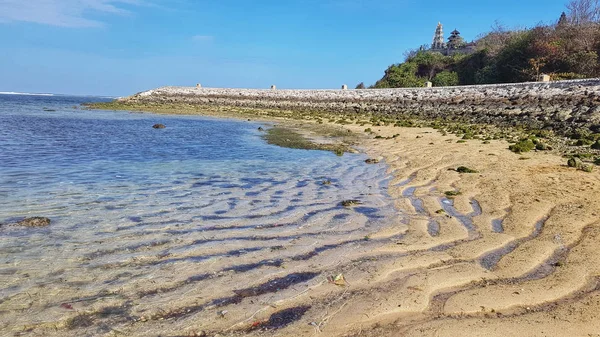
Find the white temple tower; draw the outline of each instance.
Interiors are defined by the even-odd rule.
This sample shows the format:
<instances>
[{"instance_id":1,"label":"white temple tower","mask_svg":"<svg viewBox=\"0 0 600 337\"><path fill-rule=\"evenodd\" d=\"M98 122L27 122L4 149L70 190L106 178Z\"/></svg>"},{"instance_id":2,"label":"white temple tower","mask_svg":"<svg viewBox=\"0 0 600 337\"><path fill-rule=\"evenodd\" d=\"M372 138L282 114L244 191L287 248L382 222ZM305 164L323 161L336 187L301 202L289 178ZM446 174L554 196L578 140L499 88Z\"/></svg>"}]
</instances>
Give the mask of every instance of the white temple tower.
<instances>
[{"instance_id":1,"label":"white temple tower","mask_svg":"<svg viewBox=\"0 0 600 337\"><path fill-rule=\"evenodd\" d=\"M443 30L443 25L440 23L438 23L436 30L431 47L432 50L438 50L445 49L446 47L444 35Z\"/></svg>"}]
</instances>

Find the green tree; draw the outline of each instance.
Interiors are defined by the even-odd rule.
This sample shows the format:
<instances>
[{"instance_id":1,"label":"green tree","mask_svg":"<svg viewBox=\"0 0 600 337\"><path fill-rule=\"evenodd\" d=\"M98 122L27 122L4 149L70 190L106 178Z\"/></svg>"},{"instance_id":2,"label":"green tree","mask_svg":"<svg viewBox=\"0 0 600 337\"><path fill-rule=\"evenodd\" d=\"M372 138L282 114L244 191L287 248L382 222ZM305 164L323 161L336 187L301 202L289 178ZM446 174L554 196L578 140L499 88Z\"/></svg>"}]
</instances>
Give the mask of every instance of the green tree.
<instances>
[{"instance_id":1,"label":"green tree","mask_svg":"<svg viewBox=\"0 0 600 337\"><path fill-rule=\"evenodd\" d=\"M569 24L567 16L565 12L562 12L562 13L557 23L557 29L560 29L565 28Z\"/></svg>"},{"instance_id":2,"label":"green tree","mask_svg":"<svg viewBox=\"0 0 600 337\"><path fill-rule=\"evenodd\" d=\"M580 51L575 53L568 55L566 62L570 68L570 72L587 76L594 76L598 67L598 56L597 52L593 51Z\"/></svg>"},{"instance_id":3,"label":"green tree","mask_svg":"<svg viewBox=\"0 0 600 337\"><path fill-rule=\"evenodd\" d=\"M457 73L455 72L446 71L442 71L435 76L432 81L434 86L438 87L441 86L456 86L460 84L459 81L459 77Z\"/></svg>"},{"instance_id":4,"label":"green tree","mask_svg":"<svg viewBox=\"0 0 600 337\"><path fill-rule=\"evenodd\" d=\"M478 83L476 78L476 74L487 65L488 65L490 61L490 57L488 56L486 51L481 50L473 54L467 56L459 57L457 56L460 54L456 54L456 59L455 63L452 68L456 71L459 77L460 84L465 85L470 85Z\"/></svg>"},{"instance_id":5,"label":"green tree","mask_svg":"<svg viewBox=\"0 0 600 337\"><path fill-rule=\"evenodd\" d=\"M416 76L418 65L413 62L406 62L404 63L390 66L385 72L385 76L374 85L375 88L395 88L416 87L420 87L424 85L425 79Z\"/></svg>"},{"instance_id":6,"label":"green tree","mask_svg":"<svg viewBox=\"0 0 600 337\"><path fill-rule=\"evenodd\" d=\"M475 72L475 84L491 84L498 83L499 79L498 70L495 64L489 64Z\"/></svg>"},{"instance_id":7,"label":"green tree","mask_svg":"<svg viewBox=\"0 0 600 337\"><path fill-rule=\"evenodd\" d=\"M438 52L421 51L408 61L417 64L417 76L424 77L428 80L432 80L437 73L445 69L451 59Z\"/></svg>"},{"instance_id":8,"label":"green tree","mask_svg":"<svg viewBox=\"0 0 600 337\"><path fill-rule=\"evenodd\" d=\"M497 75L498 82L502 83L523 82L531 80L528 70L530 66L529 60L533 57L532 56L528 49L532 42L531 35L532 37L531 31L524 31L520 33L513 35L506 46L502 50L495 59L496 69L498 70Z\"/></svg>"}]
</instances>

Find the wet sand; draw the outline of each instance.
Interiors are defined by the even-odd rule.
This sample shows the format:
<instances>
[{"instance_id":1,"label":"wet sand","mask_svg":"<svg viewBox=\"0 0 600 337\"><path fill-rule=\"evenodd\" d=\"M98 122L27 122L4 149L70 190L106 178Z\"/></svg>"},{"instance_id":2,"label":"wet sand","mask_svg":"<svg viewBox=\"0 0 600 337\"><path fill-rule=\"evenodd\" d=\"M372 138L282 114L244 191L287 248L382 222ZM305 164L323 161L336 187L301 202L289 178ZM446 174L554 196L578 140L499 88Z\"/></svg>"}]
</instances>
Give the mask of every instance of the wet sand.
<instances>
[{"instance_id":1,"label":"wet sand","mask_svg":"<svg viewBox=\"0 0 600 337\"><path fill-rule=\"evenodd\" d=\"M327 331L332 335L381 336L454 336L461 335L482 336L526 335L531 336L584 336L597 334L600 329L600 272L598 252L600 248L600 173L587 173L566 167L566 159L549 153L515 154L507 150L508 144L503 141L492 141L490 145L474 140L459 144L454 136L443 136L435 130L377 127L373 130L385 137L400 134L395 140L370 140L362 144L368 153L386 160L395 177L390 187L390 194L397 198L398 210L410 215L408 224L397 229L406 235L400 240L384 245L373 251L351 257L369 265L369 272L346 275L352 281L352 296L347 296L344 307L328 322ZM446 191L461 191L453 200L454 209L467 217L460 216L447 206ZM461 174L451 170L464 165L480 172L473 174ZM372 237L384 237L394 230L390 229Z\"/></svg>"},{"instance_id":2,"label":"wet sand","mask_svg":"<svg viewBox=\"0 0 600 337\"><path fill-rule=\"evenodd\" d=\"M220 254L224 253L219 238L239 246L227 249L232 253L192 271L189 264L173 264L161 278L145 278L114 293L97 294L102 300L90 301L59 324L37 325L30 331L47 335L84 334L100 320L106 336L231 336L244 335L289 336L511 336L595 336L600 329L600 172L587 173L566 167L566 159L554 154L541 152L518 155L509 151L506 141L492 141L489 145L475 139L460 144L454 135L443 136L432 128L371 127L379 135L393 139L362 138L358 147L371 157L384 161L393 177L387 192L393 197L397 212L388 226L365 229L365 223L346 223L328 229L329 215L315 216L304 229L289 226L295 219L276 220L263 228L252 228L254 234L236 238L236 232L217 227L204 239L191 240L183 231L178 239L201 246L203 257L211 249ZM163 268L160 254L163 244L149 240L149 245L132 248L142 253L130 268ZM121 266L101 260L101 256L90 256L98 262L98 275ZM461 165L471 168L479 173L459 173L454 170ZM188 248L181 258L192 259L198 252ZM350 125L343 127L362 134L365 127ZM125 301L122 294L137 294L134 299ZM452 198L445 196L450 191L461 192Z\"/></svg>"},{"instance_id":3,"label":"wet sand","mask_svg":"<svg viewBox=\"0 0 600 337\"><path fill-rule=\"evenodd\" d=\"M277 331L273 335L372 336L513 336L597 336L600 327L600 172L587 173L566 167L566 159L554 154L540 152L521 155L510 152L506 141L492 141L490 145L474 139L460 144L454 135L442 136L437 130L421 128L373 127L373 132L384 137L399 136L394 139L368 139L361 142L360 147L372 157L385 161L394 177L389 187L402 221L371 234L369 238L383 243L368 251L353 250L347 253L341 263L347 285L340 288L324 280L319 284L307 284L309 291L288 299L286 307L311 307L295 324ZM454 170L462 165L471 168L479 173L459 173ZM364 126L344 126L355 132L363 132ZM282 307L258 315L264 319ZM447 198L446 192L461 192L457 197Z\"/></svg>"}]
</instances>

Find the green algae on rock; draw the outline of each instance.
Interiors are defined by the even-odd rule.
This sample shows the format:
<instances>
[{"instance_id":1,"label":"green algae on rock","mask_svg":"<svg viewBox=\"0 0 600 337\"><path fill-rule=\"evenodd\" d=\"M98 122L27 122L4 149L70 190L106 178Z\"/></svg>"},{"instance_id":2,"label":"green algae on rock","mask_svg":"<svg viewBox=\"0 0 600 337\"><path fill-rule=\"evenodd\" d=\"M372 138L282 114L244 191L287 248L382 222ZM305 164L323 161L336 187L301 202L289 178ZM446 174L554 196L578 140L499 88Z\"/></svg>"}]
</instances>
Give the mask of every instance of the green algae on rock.
<instances>
[{"instance_id":1,"label":"green algae on rock","mask_svg":"<svg viewBox=\"0 0 600 337\"><path fill-rule=\"evenodd\" d=\"M350 151L350 148L345 144L340 143L336 144L325 144L314 142L296 131L286 127L276 126L267 130L263 137L269 144L295 149L318 150L331 151L339 155Z\"/></svg>"}]
</instances>

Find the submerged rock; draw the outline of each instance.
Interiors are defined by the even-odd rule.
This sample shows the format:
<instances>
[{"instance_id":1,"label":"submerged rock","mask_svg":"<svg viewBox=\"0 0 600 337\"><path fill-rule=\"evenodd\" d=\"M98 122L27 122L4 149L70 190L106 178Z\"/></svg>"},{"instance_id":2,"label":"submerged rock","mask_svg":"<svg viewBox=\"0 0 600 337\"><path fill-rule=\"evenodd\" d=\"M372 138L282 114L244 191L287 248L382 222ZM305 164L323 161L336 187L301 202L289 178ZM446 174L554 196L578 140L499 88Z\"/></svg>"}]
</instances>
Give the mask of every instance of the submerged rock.
<instances>
[{"instance_id":1,"label":"submerged rock","mask_svg":"<svg viewBox=\"0 0 600 337\"><path fill-rule=\"evenodd\" d=\"M345 207L350 207L362 204L362 202L361 201L352 199L353 200L345 200L341 202L341 205Z\"/></svg>"},{"instance_id":2,"label":"submerged rock","mask_svg":"<svg viewBox=\"0 0 600 337\"><path fill-rule=\"evenodd\" d=\"M32 227L45 227L50 225L52 221L48 218L44 217L33 217L31 218L27 218L23 220L16 223L15 225L19 226Z\"/></svg>"},{"instance_id":3,"label":"submerged rock","mask_svg":"<svg viewBox=\"0 0 600 337\"><path fill-rule=\"evenodd\" d=\"M162 124L157 124L153 125L153 128L156 129L162 129L166 128L166 126Z\"/></svg>"}]
</instances>

